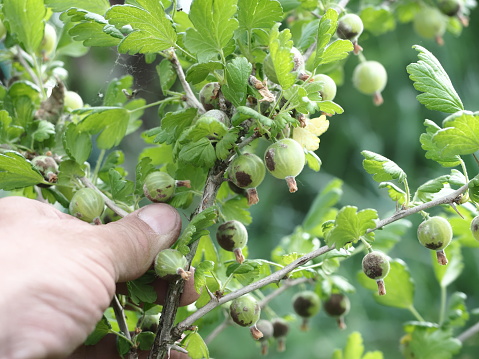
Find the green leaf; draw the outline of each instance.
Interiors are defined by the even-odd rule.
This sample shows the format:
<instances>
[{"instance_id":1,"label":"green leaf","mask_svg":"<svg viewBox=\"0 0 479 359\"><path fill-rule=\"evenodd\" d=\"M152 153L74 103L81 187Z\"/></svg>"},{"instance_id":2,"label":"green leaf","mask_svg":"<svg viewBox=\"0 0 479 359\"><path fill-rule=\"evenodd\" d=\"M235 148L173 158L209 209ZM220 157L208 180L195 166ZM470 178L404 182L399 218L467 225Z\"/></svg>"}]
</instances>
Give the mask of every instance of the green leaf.
<instances>
[{"instance_id":1,"label":"green leaf","mask_svg":"<svg viewBox=\"0 0 479 359\"><path fill-rule=\"evenodd\" d=\"M198 248L194 258L192 264L195 268L204 261L210 261L214 263L218 262L219 258L217 250L213 242L211 237L208 235L200 238Z\"/></svg>"},{"instance_id":2,"label":"green leaf","mask_svg":"<svg viewBox=\"0 0 479 359\"><path fill-rule=\"evenodd\" d=\"M131 93L134 79L132 75L126 75L120 78L115 78L111 80L106 91L105 92L103 101L103 105L107 107L122 107L128 100L127 96L125 95L125 91Z\"/></svg>"},{"instance_id":3,"label":"green leaf","mask_svg":"<svg viewBox=\"0 0 479 359\"><path fill-rule=\"evenodd\" d=\"M206 260L198 264L195 268L194 279L194 283L195 289L197 293L200 293L202 287L203 288L206 284L206 275L211 271L214 269L215 265L213 261Z\"/></svg>"},{"instance_id":4,"label":"green leaf","mask_svg":"<svg viewBox=\"0 0 479 359\"><path fill-rule=\"evenodd\" d=\"M143 54L160 52L176 45L177 36L170 19L166 16L165 11L162 5L159 1L143 0L135 0L137 6L127 5L117 5L110 8L107 12L105 16L109 23L119 28L129 24L134 31L128 34L119 44L118 49L119 53L128 53L132 54L141 53Z\"/></svg>"},{"instance_id":5,"label":"green leaf","mask_svg":"<svg viewBox=\"0 0 479 359\"><path fill-rule=\"evenodd\" d=\"M70 123L67 127L64 133L62 138L63 142L63 146L68 156L77 162L77 163L82 164L89 158L92 148L91 136L87 133L78 131L76 124Z\"/></svg>"},{"instance_id":6,"label":"green leaf","mask_svg":"<svg viewBox=\"0 0 479 359\"><path fill-rule=\"evenodd\" d=\"M12 123L13 121L9 114L6 110L0 110L0 143L8 143L13 140L17 138L22 134L24 130L22 127L13 125Z\"/></svg>"},{"instance_id":7,"label":"green leaf","mask_svg":"<svg viewBox=\"0 0 479 359\"><path fill-rule=\"evenodd\" d=\"M140 195L144 194L143 193L143 187L144 181L147 175L150 173L155 170L155 168L152 164L151 161L152 162L150 158L145 157L140 160L139 161L136 166L135 189L135 194Z\"/></svg>"},{"instance_id":8,"label":"green leaf","mask_svg":"<svg viewBox=\"0 0 479 359\"><path fill-rule=\"evenodd\" d=\"M455 292L449 297L448 302L448 307L446 312L447 318L444 324L447 326L463 327L469 319L469 315L466 304L467 295L461 292Z\"/></svg>"},{"instance_id":9,"label":"green leaf","mask_svg":"<svg viewBox=\"0 0 479 359\"><path fill-rule=\"evenodd\" d=\"M122 175L116 170L112 168L108 171L109 177L109 181L111 188L111 193L114 200L121 201L130 201L134 190L134 183L128 180L124 180Z\"/></svg>"},{"instance_id":10,"label":"green leaf","mask_svg":"<svg viewBox=\"0 0 479 359\"><path fill-rule=\"evenodd\" d=\"M358 282L366 288L374 292L374 299L379 303L383 305L399 308L408 309L413 306L414 292L414 283L407 266L401 259L390 259L390 271L388 275L384 280L387 292L387 295L379 296L376 282L368 277L361 271L358 275Z\"/></svg>"},{"instance_id":11,"label":"green leaf","mask_svg":"<svg viewBox=\"0 0 479 359\"><path fill-rule=\"evenodd\" d=\"M401 204L405 203L406 199L406 193L401 189L394 184L390 182L381 182L378 187L381 188L385 188L388 190L388 194L391 199L401 205Z\"/></svg>"},{"instance_id":12,"label":"green leaf","mask_svg":"<svg viewBox=\"0 0 479 359\"><path fill-rule=\"evenodd\" d=\"M110 6L108 0L44 0L46 6L50 7L55 12L61 12L73 7L81 8L82 9L99 14L104 14Z\"/></svg>"},{"instance_id":13,"label":"green leaf","mask_svg":"<svg viewBox=\"0 0 479 359\"><path fill-rule=\"evenodd\" d=\"M361 11L359 15L363 21L364 29L376 36L378 36L387 32L395 30L396 25L393 13L387 9L383 8L378 8L370 6L365 8Z\"/></svg>"},{"instance_id":14,"label":"green leaf","mask_svg":"<svg viewBox=\"0 0 479 359\"><path fill-rule=\"evenodd\" d=\"M74 112L84 114L89 112L93 112L87 115L77 126L78 131L82 132L85 131L91 134L96 134L100 133L97 139L97 146L101 149L109 149L119 144L125 135L128 125L130 116L128 110L121 108L98 107L96 108L76 111Z\"/></svg>"},{"instance_id":15,"label":"green leaf","mask_svg":"<svg viewBox=\"0 0 479 359\"><path fill-rule=\"evenodd\" d=\"M336 10L329 8L321 19L319 25L317 33L317 48L313 64L314 69L319 66L323 60L324 52L332 37L335 33L337 28L338 20L338 14Z\"/></svg>"},{"instance_id":16,"label":"green leaf","mask_svg":"<svg viewBox=\"0 0 479 359\"><path fill-rule=\"evenodd\" d=\"M14 34L18 41L23 47L27 53L34 54L40 46L43 39L44 31L44 21L46 13L46 9L42 0L3 0L3 11L5 19L8 23L9 33Z\"/></svg>"},{"instance_id":17,"label":"green leaf","mask_svg":"<svg viewBox=\"0 0 479 359\"><path fill-rule=\"evenodd\" d=\"M252 66L245 57L237 57L226 65L226 83L220 88L226 99L227 99L236 107L245 105L246 103L248 81L252 70Z\"/></svg>"},{"instance_id":18,"label":"green leaf","mask_svg":"<svg viewBox=\"0 0 479 359\"><path fill-rule=\"evenodd\" d=\"M251 224L252 218L250 212L248 211L249 207L247 199L244 197L237 196L228 200L222 204L221 209L221 213L225 221L233 220L237 220L241 222L246 225Z\"/></svg>"},{"instance_id":19,"label":"green leaf","mask_svg":"<svg viewBox=\"0 0 479 359\"><path fill-rule=\"evenodd\" d=\"M441 151L442 156L448 157L471 154L479 150L479 113L463 112L455 113L444 120L443 125L444 128L439 130L433 135L432 140Z\"/></svg>"},{"instance_id":20,"label":"green leaf","mask_svg":"<svg viewBox=\"0 0 479 359\"><path fill-rule=\"evenodd\" d=\"M147 331L143 331L145 332L140 332L135 338L137 343L139 343L139 349L142 350L150 350L154 342L155 337L155 333Z\"/></svg>"},{"instance_id":21,"label":"green leaf","mask_svg":"<svg viewBox=\"0 0 479 359\"><path fill-rule=\"evenodd\" d=\"M159 143L172 144L177 141L180 136L185 129L190 126L197 113L197 110L193 108L182 110L175 112L170 112L165 115L161 122L161 127L152 129L146 133L150 136L156 135L154 142Z\"/></svg>"},{"instance_id":22,"label":"green leaf","mask_svg":"<svg viewBox=\"0 0 479 359\"><path fill-rule=\"evenodd\" d=\"M44 120L35 121L36 125L37 123L37 128L33 131L32 135L34 140L40 142L42 142L48 139L53 135L55 134L55 127L51 122Z\"/></svg>"},{"instance_id":23,"label":"green leaf","mask_svg":"<svg viewBox=\"0 0 479 359\"><path fill-rule=\"evenodd\" d=\"M415 199L419 199L423 202L427 202L432 200L436 197L435 195L441 191L445 186L445 185L449 183L450 175L444 175L433 179L426 182L420 186L418 188L414 196Z\"/></svg>"},{"instance_id":24,"label":"green leaf","mask_svg":"<svg viewBox=\"0 0 479 359\"><path fill-rule=\"evenodd\" d=\"M157 298L156 292L151 283L155 282L155 275L153 271L146 272L147 273L135 280L127 282L128 293L131 299L135 304L139 304L140 302L147 303L154 303Z\"/></svg>"},{"instance_id":25,"label":"green leaf","mask_svg":"<svg viewBox=\"0 0 479 359\"><path fill-rule=\"evenodd\" d=\"M187 143L193 141L198 141L206 138L210 139L221 138L228 131L228 127L221 122L219 122L216 118L207 116L206 115L201 117L197 120L192 128L187 132L185 132L179 140L180 144Z\"/></svg>"},{"instance_id":26,"label":"green leaf","mask_svg":"<svg viewBox=\"0 0 479 359\"><path fill-rule=\"evenodd\" d=\"M363 167L368 173L373 175L373 179L378 182L388 181L393 179L397 180L402 183L405 183L407 176L405 172L394 162L385 157L373 152L369 151L362 151L361 154L366 158L363 161Z\"/></svg>"},{"instance_id":27,"label":"green leaf","mask_svg":"<svg viewBox=\"0 0 479 359\"><path fill-rule=\"evenodd\" d=\"M215 149L211 143L207 138L203 138L195 142L191 142L184 145L181 149L179 155L179 161L186 163L197 164L197 165L209 168L215 163L216 159Z\"/></svg>"},{"instance_id":28,"label":"green leaf","mask_svg":"<svg viewBox=\"0 0 479 359\"><path fill-rule=\"evenodd\" d=\"M411 340L409 343L409 347L415 358L428 359L449 359L453 358L455 354L459 353L462 345L460 341L452 336L450 332L440 329L433 329L417 327L411 335Z\"/></svg>"},{"instance_id":29,"label":"green leaf","mask_svg":"<svg viewBox=\"0 0 479 359\"><path fill-rule=\"evenodd\" d=\"M186 31L185 44L190 51L197 55L199 62L204 62L220 54L224 56L230 53L223 54L223 49L229 45L232 40L234 32L238 26L238 22L234 16L237 10L237 0L195 0L190 9L189 17L194 26Z\"/></svg>"},{"instance_id":30,"label":"green leaf","mask_svg":"<svg viewBox=\"0 0 479 359\"><path fill-rule=\"evenodd\" d=\"M83 167L79 164L73 160L64 160L59 164L59 168L58 179L57 184L62 186L71 187L77 182L77 178L83 177L85 174Z\"/></svg>"},{"instance_id":31,"label":"green leaf","mask_svg":"<svg viewBox=\"0 0 479 359\"><path fill-rule=\"evenodd\" d=\"M196 84L201 82L205 80L210 73L216 70L224 69L223 63L216 61L210 61L208 62L195 64L189 67L186 73L186 77L187 81L193 83L191 84Z\"/></svg>"},{"instance_id":32,"label":"green leaf","mask_svg":"<svg viewBox=\"0 0 479 359\"><path fill-rule=\"evenodd\" d=\"M183 231L179 238L177 242L178 246L187 246L195 241L200 239L203 236L209 233L206 229L215 223L218 216L217 208L213 206L209 207L198 214L194 217Z\"/></svg>"},{"instance_id":33,"label":"green leaf","mask_svg":"<svg viewBox=\"0 0 479 359\"><path fill-rule=\"evenodd\" d=\"M438 281L442 287L446 287L456 280L458 276L463 272L464 266L463 257L461 251L461 244L457 241L453 241L445 250L448 260L448 265L441 265L437 262L436 253L435 251L431 251L431 255L435 274Z\"/></svg>"},{"instance_id":34,"label":"green leaf","mask_svg":"<svg viewBox=\"0 0 479 359\"><path fill-rule=\"evenodd\" d=\"M156 67L157 72L159 77L161 90L164 96L166 96L168 91L169 91L176 81L177 77L176 72L173 67L172 62L164 58Z\"/></svg>"},{"instance_id":35,"label":"green leaf","mask_svg":"<svg viewBox=\"0 0 479 359\"><path fill-rule=\"evenodd\" d=\"M442 153L441 149L438 145L433 139L434 136L441 128L432 121L426 119L424 123L426 129L426 133L421 134L420 138L421 146L426 152L425 157L434 161L438 162L441 166L446 167L455 167L461 164L459 157L454 155L452 156L446 156Z\"/></svg>"},{"instance_id":36,"label":"green leaf","mask_svg":"<svg viewBox=\"0 0 479 359\"><path fill-rule=\"evenodd\" d=\"M448 113L453 113L464 109L463 105L451 82L449 77L435 56L424 48L418 45L414 45L413 48L419 51L419 62L411 64L407 66L407 71L414 82L415 89L424 93L417 96L418 101L424 105L427 109L440 111Z\"/></svg>"},{"instance_id":37,"label":"green leaf","mask_svg":"<svg viewBox=\"0 0 479 359\"><path fill-rule=\"evenodd\" d=\"M216 157L223 160L227 158L230 154L231 150L233 149L235 145L237 140L238 140L239 128L231 128L216 144L215 150L216 152Z\"/></svg>"},{"instance_id":38,"label":"green leaf","mask_svg":"<svg viewBox=\"0 0 479 359\"><path fill-rule=\"evenodd\" d=\"M110 46L117 46L123 38L123 34L111 25L108 22L105 18L97 13L88 11L83 9L71 8L61 14L61 19L66 22L69 17L72 22L79 22L69 28L68 33L74 40L82 42L84 46L101 46L105 47Z\"/></svg>"},{"instance_id":39,"label":"green leaf","mask_svg":"<svg viewBox=\"0 0 479 359\"><path fill-rule=\"evenodd\" d=\"M280 22L283 18L283 10L280 3L276 0L238 0L238 11L239 31L251 31L252 29L261 28L268 29L272 28L275 22Z\"/></svg>"},{"instance_id":40,"label":"green leaf","mask_svg":"<svg viewBox=\"0 0 479 359\"><path fill-rule=\"evenodd\" d=\"M353 359L361 359L364 349L363 340L361 334L358 332L354 332L349 335L349 336L345 347L343 353L344 358Z\"/></svg>"},{"instance_id":41,"label":"green leaf","mask_svg":"<svg viewBox=\"0 0 479 359\"><path fill-rule=\"evenodd\" d=\"M209 359L209 353L208 348L206 344L200 335L196 332L192 332L185 337L182 342L182 346L188 351L188 356L192 359L202 359L204 358Z\"/></svg>"},{"instance_id":42,"label":"green leaf","mask_svg":"<svg viewBox=\"0 0 479 359\"><path fill-rule=\"evenodd\" d=\"M338 39L333 42L327 46L325 48L323 52L320 60L319 65L322 65L334 62L339 61L345 58L349 55L349 52L353 51L354 47L351 41Z\"/></svg>"},{"instance_id":43,"label":"green leaf","mask_svg":"<svg viewBox=\"0 0 479 359\"><path fill-rule=\"evenodd\" d=\"M376 225L375 221L378 217L377 211L373 209L365 209L358 212L357 207L351 206L344 206L338 213L333 227L327 234L325 238L326 244L331 247L334 244L336 248L340 248L348 243L355 242L360 239L360 237L365 236L368 229L374 228ZM371 236L371 232L368 236Z\"/></svg>"},{"instance_id":44,"label":"green leaf","mask_svg":"<svg viewBox=\"0 0 479 359\"><path fill-rule=\"evenodd\" d=\"M111 325L108 320L105 316L102 316L102 319L97 323L95 328L93 332L88 336L84 343L84 345L93 345L97 344L100 340L110 332L112 328Z\"/></svg>"},{"instance_id":45,"label":"green leaf","mask_svg":"<svg viewBox=\"0 0 479 359\"><path fill-rule=\"evenodd\" d=\"M236 113L232 116L231 121L234 126L236 126L242 123L242 122L251 118L253 118L259 121L262 125L267 126L269 127L273 125L273 121L267 117L262 115L253 109L250 108L245 106L241 106L237 108L236 109Z\"/></svg>"},{"instance_id":46,"label":"green leaf","mask_svg":"<svg viewBox=\"0 0 479 359\"><path fill-rule=\"evenodd\" d=\"M341 106L334 102L329 100L327 101L320 101L319 100L318 105L321 111L332 115L337 114L341 114L345 111L344 110Z\"/></svg>"},{"instance_id":47,"label":"green leaf","mask_svg":"<svg viewBox=\"0 0 479 359\"><path fill-rule=\"evenodd\" d=\"M226 272L227 276L233 275L233 277L241 283L241 285L245 286L253 282L259 277L260 273L260 264L255 261L247 260L242 263L233 263L228 266Z\"/></svg>"},{"instance_id":48,"label":"green leaf","mask_svg":"<svg viewBox=\"0 0 479 359\"><path fill-rule=\"evenodd\" d=\"M293 56L291 50L293 43L291 40L291 34L289 29L285 29L280 32L279 27L280 23L276 23L273 27L270 33L269 46L269 51L274 69L278 82L285 91L294 84L296 80L296 74L292 72L294 67Z\"/></svg>"},{"instance_id":49,"label":"green leaf","mask_svg":"<svg viewBox=\"0 0 479 359\"><path fill-rule=\"evenodd\" d=\"M343 182L338 179L334 179L327 184L322 191L317 194L304 219L302 225L303 229L312 235L318 236L322 234L321 225L325 220L325 218L332 207L337 204L343 193L342 188Z\"/></svg>"},{"instance_id":50,"label":"green leaf","mask_svg":"<svg viewBox=\"0 0 479 359\"><path fill-rule=\"evenodd\" d=\"M321 159L312 151L308 151L306 154L306 162L309 168L310 168L314 171L317 172L320 170L322 163Z\"/></svg>"},{"instance_id":51,"label":"green leaf","mask_svg":"<svg viewBox=\"0 0 479 359\"><path fill-rule=\"evenodd\" d=\"M7 190L7 191L22 188L41 183L48 184L40 173L34 169L33 165L23 157L20 153L12 151L7 151L3 153L0 153L0 189Z\"/></svg>"}]
</instances>

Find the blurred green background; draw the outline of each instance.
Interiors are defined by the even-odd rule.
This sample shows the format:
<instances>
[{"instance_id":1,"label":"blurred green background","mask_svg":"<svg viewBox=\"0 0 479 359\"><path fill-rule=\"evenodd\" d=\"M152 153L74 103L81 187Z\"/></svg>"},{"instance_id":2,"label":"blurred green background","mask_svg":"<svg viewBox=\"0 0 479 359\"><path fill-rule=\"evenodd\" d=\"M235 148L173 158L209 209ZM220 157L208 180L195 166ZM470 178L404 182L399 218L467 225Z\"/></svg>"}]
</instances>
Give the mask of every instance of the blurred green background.
<instances>
[{"instance_id":1,"label":"blurred green background","mask_svg":"<svg viewBox=\"0 0 479 359\"><path fill-rule=\"evenodd\" d=\"M360 208L376 208L382 218L394 210L395 205L363 169L361 151L366 150L377 152L393 160L406 171L412 192L427 180L450 172L434 162L426 160L420 146L419 136L424 130L423 119L430 119L440 124L447 115L427 110L414 99L417 93L408 77L405 66L417 60L417 53L411 46L418 43L431 51L440 61L448 73L466 108L472 111L479 110L479 8L470 14L470 24L458 38L447 32L444 47L431 40L423 40L414 33L411 24L398 24L396 30L377 37L360 36L366 59L380 61L388 71L388 85L383 93L384 103L380 108L374 106L370 97L358 93L352 86L351 74L359 59L350 55L345 66L345 80L335 100L345 109L344 114L331 117L329 130L322 136L318 155L324 163L319 174L307 169L298 177L299 191L290 196L284 183L269 176L259 188L261 203L252 207L253 221L249 228L250 236L249 248L250 258L269 258L271 250L302 221L314 197L331 179L338 177L344 181L344 193L340 205L350 204ZM401 358L399 341L403 334L403 322L415 319L408 311L381 306L374 301L371 294L357 283L356 276L361 267L359 255L342 263L338 274L348 278L356 288L356 292L349 295L353 308L346 319L347 329L340 332L334 320L321 311L312 321L309 332L299 331L300 320L292 322L286 352L278 353L274 347L270 348L269 358L330 358L335 347L344 347L348 336L355 330L362 333L366 350L381 350L387 359ZM86 56L67 60L70 71L69 89L79 92L89 105L101 104L101 96L111 79L128 73L134 76L138 95L154 102L161 95L154 64L146 65L142 57L118 55L115 49L94 49ZM437 321L440 289L434 277L429 252L418 245L415 232L421 216L415 215L410 219L414 224L398 245L390 252L390 256L404 258L416 283L415 306L426 320ZM215 358L261 358L259 345L252 340L248 330L231 325L210 344L210 355ZM473 251L463 251L467 269L448 290L468 292L467 306L470 310L479 307L479 287L476 280L479 276L479 255ZM132 174L137 157L144 145L138 135L133 134L123 141L122 149L126 154L126 166ZM271 308L279 315L292 314L291 297L302 288L292 288L271 302ZM479 336L477 335L465 343L459 358L478 358ZM144 129L160 124L154 109L144 116ZM477 174L477 165L469 158L467 162L471 176ZM479 317L472 315L467 327L475 323ZM206 334L215 328L211 326L201 333Z\"/></svg>"}]
</instances>

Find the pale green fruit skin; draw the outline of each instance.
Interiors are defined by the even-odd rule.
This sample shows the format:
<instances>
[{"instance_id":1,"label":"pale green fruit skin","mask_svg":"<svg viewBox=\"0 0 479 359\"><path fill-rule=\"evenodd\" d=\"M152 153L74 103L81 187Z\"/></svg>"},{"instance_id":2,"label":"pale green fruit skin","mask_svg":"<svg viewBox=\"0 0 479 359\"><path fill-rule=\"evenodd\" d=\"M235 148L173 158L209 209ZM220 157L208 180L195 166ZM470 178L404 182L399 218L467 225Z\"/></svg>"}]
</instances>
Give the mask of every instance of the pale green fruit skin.
<instances>
[{"instance_id":1,"label":"pale green fruit skin","mask_svg":"<svg viewBox=\"0 0 479 359\"><path fill-rule=\"evenodd\" d=\"M478 241L479 241L479 216L476 216L471 222L471 231L473 235L474 238Z\"/></svg>"},{"instance_id":2,"label":"pale green fruit skin","mask_svg":"<svg viewBox=\"0 0 479 359\"><path fill-rule=\"evenodd\" d=\"M42 156L37 156L30 161L32 162L33 166L45 176L49 173L58 173L58 165L57 163L52 157L48 156L40 155Z\"/></svg>"},{"instance_id":3,"label":"pale green fruit skin","mask_svg":"<svg viewBox=\"0 0 479 359\"><path fill-rule=\"evenodd\" d=\"M155 271L158 276L163 278L177 275L179 269L184 269L188 266L188 262L186 258L182 253L175 249L168 248L159 252L155 259L154 267Z\"/></svg>"},{"instance_id":4,"label":"pale green fruit skin","mask_svg":"<svg viewBox=\"0 0 479 359\"><path fill-rule=\"evenodd\" d=\"M321 302L319 297L316 293L312 291L307 290L297 293L293 298L293 307L296 313L300 316L304 318L308 318L313 316L318 313L321 307Z\"/></svg>"},{"instance_id":5,"label":"pale green fruit skin","mask_svg":"<svg viewBox=\"0 0 479 359\"><path fill-rule=\"evenodd\" d=\"M370 278L375 280L379 280L385 278L388 274L390 270L390 265L389 261L387 257L384 253L378 251L374 251L369 253L363 258L362 263L362 268L364 273Z\"/></svg>"},{"instance_id":6,"label":"pale green fruit skin","mask_svg":"<svg viewBox=\"0 0 479 359\"><path fill-rule=\"evenodd\" d=\"M361 19L358 15L354 14L347 14L339 19L338 27L336 32L339 38L343 39L347 39L353 41L357 39L360 36L364 29L363 23Z\"/></svg>"},{"instance_id":7,"label":"pale green fruit skin","mask_svg":"<svg viewBox=\"0 0 479 359\"><path fill-rule=\"evenodd\" d=\"M71 201L69 207L70 214L86 222L92 223L94 219L99 218L103 212L105 204L103 198L96 190L89 188L82 188L76 192L73 196Z\"/></svg>"},{"instance_id":8,"label":"pale green fruit skin","mask_svg":"<svg viewBox=\"0 0 479 359\"><path fill-rule=\"evenodd\" d=\"M444 16L437 8L429 7L425 7L416 14L413 23L413 27L416 33L422 37L428 39L433 39L437 37L441 37L445 33L446 29L446 20Z\"/></svg>"},{"instance_id":9,"label":"pale green fruit skin","mask_svg":"<svg viewBox=\"0 0 479 359\"><path fill-rule=\"evenodd\" d=\"M268 339L272 337L274 332L274 328L272 322L268 321L270 320L261 319L256 323L257 328L263 333L263 337L259 340L263 341Z\"/></svg>"},{"instance_id":10,"label":"pale green fruit skin","mask_svg":"<svg viewBox=\"0 0 479 359\"><path fill-rule=\"evenodd\" d=\"M452 228L450 224L444 217L434 216L424 221L418 226L417 235L420 243L427 248L433 250L438 251L443 249L447 247L451 241L453 235Z\"/></svg>"},{"instance_id":11,"label":"pale green fruit skin","mask_svg":"<svg viewBox=\"0 0 479 359\"><path fill-rule=\"evenodd\" d=\"M290 138L286 138L278 141L268 147L265 153L265 163L268 170L273 176L280 179L284 179L287 177L296 177L304 169L305 155L302 146L296 141Z\"/></svg>"},{"instance_id":12,"label":"pale green fruit skin","mask_svg":"<svg viewBox=\"0 0 479 359\"><path fill-rule=\"evenodd\" d=\"M57 36L55 28L51 24L47 23L45 23L45 25L44 36L39 49L40 53L44 53L44 54L48 55L52 54L56 47L57 43Z\"/></svg>"},{"instance_id":13,"label":"pale green fruit skin","mask_svg":"<svg viewBox=\"0 0 479 359\"><path fill-rule=\"evenodd\" d=\"M64 97L64 106L70 111L78 109L83 107L84 105L83 101L79 94L75 92L71 91L66 91Z\"/></svg>"},{"instance_id":14,"label":"pale green fruit skin","mask_svg":"<svg viewBox=\"0 0 479 359\"><path fill-rule=\"evenodd\" d=\"M438 7L441 12L446 15L451 17L457 15L461 8L461 4L459 0L440 0L438 3Z\"/></svg>"},{"instance_id":15,"label":"pale green fruit skin","mask_svg":"<svg viewBox=\"0 0 479 359\"><path fill-rule=\"evenodd\" d=\"M265 167L263 161L256 155L252 153L245 153L236 157L235 157L228 167L228 177L238 188L256 188L261 184L265 176Z\"/></svg>"},{"instance_id":16,"label":"pale green fruit skin","mask_svg":"<svg viewBox=\"0 0 479 359\"><path fill-rule=\"evenodd\" d=\"M246 327L250 327L255 324L256 324L260 317L261 309L257 301L252 296L248 295L243 296L233 300L230 306L230 315L234 322L241 326Z\"/></svg>"},{"instance_id":17,"label":"pale green fruit skin","mask_svg":"<svg viewBox=\"0 0 479 359\"><path fill-rule=\"evenodd\" d=\"M170 175L165 172L156 171L147 175L144 182L143 189L145 196L153 202L159 203L160 202L167 202L174 196L176 187L176 181Z\"/></svg>"},{"instance_id":18,"label":"pale green fruit skin","mask_svg":"<svg viewBox=\"0 0 479 359\"><path fill-rule=\"evenodd\" d=\"M240 222L236 220L232 220L226 222L219 226L216 235L217 240L220 246L224 249L231 252L237 249L241 249L245 247L248 241L248 233L246 227Z\"/></svg>"},{"instance_id":19,"label":"pale green fruit skin","mask_svg":"<svg viewBox=\"0 0 479 359\"><path fill-rule=\"evenodd\" d=\"M313 77L313 81L318 81L323 83L323 88L320 92L323 101L332 101L335 97L337 92L337 88L336 84L333 79L329 76L324 74L318 74Z\"/></svg>"},{"instance_id":20,"label":"pale green fruit skin","mask_svg":"<svg viewBox=\"0 0 479 359\"><path fill-rule=\"evenodd\" d=\"M372 95L378 92L382 92L386 85L387 81L387 73L383 65L376 61L366 61L357 65L353 73L353 84L357 90L364 94L368 95Z\"/></svg>"}]
</instances>

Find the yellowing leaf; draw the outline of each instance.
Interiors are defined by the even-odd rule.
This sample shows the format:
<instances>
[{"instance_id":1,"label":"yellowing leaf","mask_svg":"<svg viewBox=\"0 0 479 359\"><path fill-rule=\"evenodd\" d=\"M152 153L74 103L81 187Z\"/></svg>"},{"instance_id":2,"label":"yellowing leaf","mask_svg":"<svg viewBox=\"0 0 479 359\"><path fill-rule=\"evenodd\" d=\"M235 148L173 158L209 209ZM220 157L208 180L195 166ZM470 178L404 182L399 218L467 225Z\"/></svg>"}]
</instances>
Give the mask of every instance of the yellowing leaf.
<instances>
[{"instance_id":1,"label":"yellowing leaf","mask_svg":"<svg viewBox=\"0 0 479 359\"><path fill-rule=\"evenodd\" d=\"M310 132L305 128L299 127L293 129L293 139L297 141L301 146L309 151L314 151L318 149L319 147L319 142L320 142L319 138Z\"/></svg>"},{"instance_id":2,"label":"yellowing leaf","mask_svg":"<svg viewBox=\"0 0 479 359\"><path fill-rule=\"evenodd\" d=\"M321 117L310 119L305 119L306 127L298 127L293 129L293 138L299 143L308 151L313 151L318 150L320 141L318 137L325 132L326 132L329 126L329 120L327 120L325 115L319 116Z\"/></svg>"},{"instance_id":3,"label":"yellowing leaf","mask_svg":"<svg viewBox=\"0 0 479 359\"><path fill-rule=\"evenodd\" d=\"M307 120L306 130L317 136L319 136L326 132L329 127L329 119L328 121L325 115L321 115L320 117Z\"/></svg>"}]
</instances>

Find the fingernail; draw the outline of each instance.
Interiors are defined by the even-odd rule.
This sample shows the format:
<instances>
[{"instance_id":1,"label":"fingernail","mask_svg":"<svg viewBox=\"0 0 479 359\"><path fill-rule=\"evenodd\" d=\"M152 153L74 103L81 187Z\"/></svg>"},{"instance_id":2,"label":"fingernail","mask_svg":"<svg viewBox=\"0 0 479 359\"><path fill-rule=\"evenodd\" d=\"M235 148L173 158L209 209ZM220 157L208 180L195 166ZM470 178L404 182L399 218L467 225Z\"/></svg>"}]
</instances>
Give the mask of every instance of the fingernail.
<instances>
[{"instance_id":1,"label":"fingernail","mask_svg":"<svg viewBox=\"0 0 479 359\"><path fill-rule=\"evenodd\" d=\"M160 234L167 234L177 228L177 224L179 220L179 216L176 210L172 207L168 205L164 204L153 204L147 206L140 210L137 217L147 224L155 233Z\"/></svg>"}]
</instances>

